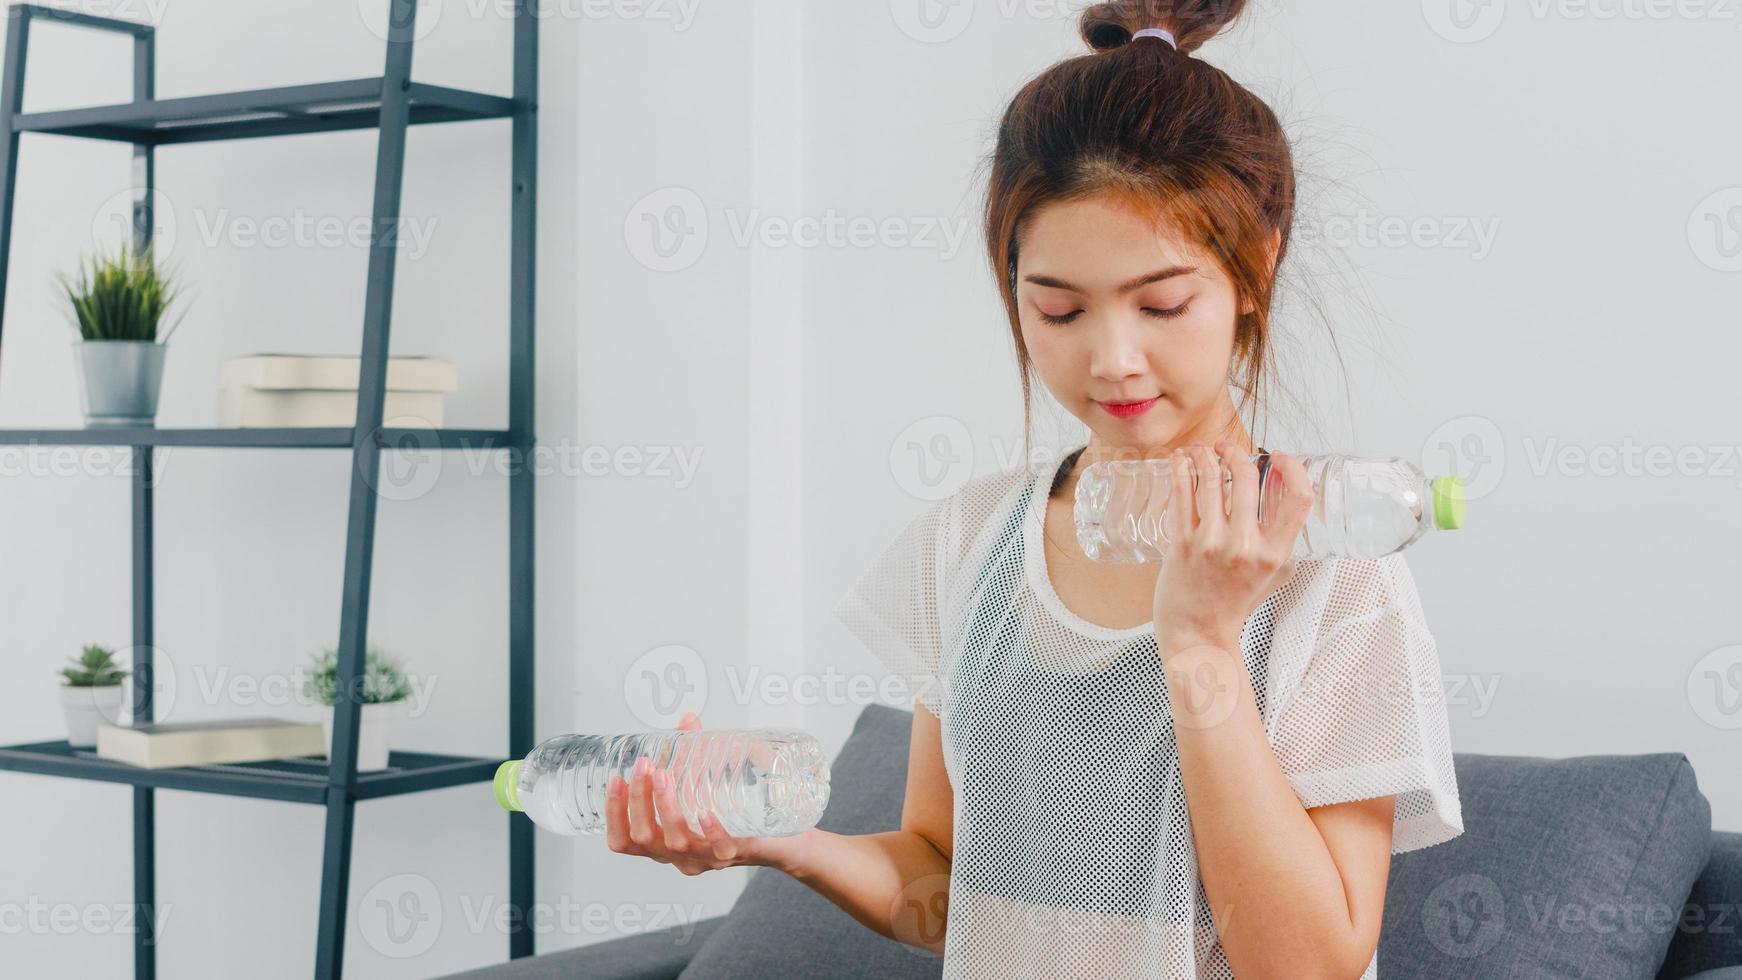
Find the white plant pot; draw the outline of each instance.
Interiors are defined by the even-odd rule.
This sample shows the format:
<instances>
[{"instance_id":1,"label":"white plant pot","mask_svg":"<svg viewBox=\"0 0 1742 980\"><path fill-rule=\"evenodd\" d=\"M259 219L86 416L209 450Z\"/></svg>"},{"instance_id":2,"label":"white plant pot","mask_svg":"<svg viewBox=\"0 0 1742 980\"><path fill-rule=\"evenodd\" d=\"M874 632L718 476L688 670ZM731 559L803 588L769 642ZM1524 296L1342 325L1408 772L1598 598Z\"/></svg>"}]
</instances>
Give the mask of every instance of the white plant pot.
<instances>
[{"instance_id":1,"label":"white plant pot","mask_svg":"<svg viewBox=\"0 0 1742 980\"><path fill-rule=\"evenodd\" d=\"M60 696L67 729L67 740L70 746L77 748L95 748L98 726L121 724L123 686L118 684L98 687L63 685Z\"/></svg>"},{"instance_id":2,"label":"white plant pot","mask_svg":"<svg viewBox=\"0 0 1742 980\"><path fill-rule=\"evenodd\" d=\"M360 705L360 714L357 753L357 772L377 771L388 768L390 748L390 735L393 722L400 715L405 702L399 701ZM333 753L334 708L329 705L324 708L323 725L329 759Z\"/></svg>"}]
</instances>

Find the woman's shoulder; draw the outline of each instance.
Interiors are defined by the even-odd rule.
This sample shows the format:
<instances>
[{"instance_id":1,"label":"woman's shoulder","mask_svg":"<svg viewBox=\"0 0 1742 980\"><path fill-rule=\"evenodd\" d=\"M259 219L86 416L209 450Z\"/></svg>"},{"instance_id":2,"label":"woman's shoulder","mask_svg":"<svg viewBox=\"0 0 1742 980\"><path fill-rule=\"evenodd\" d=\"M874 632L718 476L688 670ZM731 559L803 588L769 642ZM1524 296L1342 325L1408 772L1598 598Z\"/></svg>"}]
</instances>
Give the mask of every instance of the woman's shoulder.
<instances>
[{"instance_id":1,"label":"woman's shoulder","mask_svg":"<svg viewBox=\"0 0 1742 980\"><path fill-rule=\"evenodd\" d=\"M1019 492L1034 481L1034 471L1021 468L1008 468L977 475L970 478L952 495L956 508L964 513L988 512L1013 499Z\"/></svg>"},{"instance_id":2,"label":"woman's shoulder","mask_svg":"<svg viewBox=\"0 0 1742 980\"><path fill-rule=\"evenodd\" d=\"M1087 446L1079 446L1069 450L1060 450L1037 447L1015 460L1001 459L998 468L968 478L944 503L966 518L982 521L996 515L1007 514L1026 490L1041 494L1049 493L1060 476Z\"/></svg>"},{"instance_id":3,"label":"woman's shoulder","mask_svg":"<svg viewBox=\"0 0 1742 980\"><path fill-rule=\"evenodd\" d=\"M1402 552L1394 552L1377 558L1339 557L1297 560L1292 574L1268 599L1273 616L1280 619L1304 616L1324 628L1337 622L1401 612L1419 615L1420 608L1414 580Z\"/></svg>"},{"instance_id":4,"label":"woman's shoulder","mask_svg":"<svg viewBox=\"0 0 1742 980\"><path fill-rule=\"evenodd\" d=\"M1033 471L1020 468L1008 468L972 476L948 496L934 503L934 523L941 560L950 571L985 562L988 551L1009 537L1011 521L1023 499L1023 492L1036 478Z\"/></svg>"},{"instance_id":5,"label":"woman's shoulder","mask_svg":"<svg viewBox=\"0 0 1742 980\"><path fill-rule=\"evenodd\" d=\"M949 519L957 533L957 540L965 551L979 539L1006 537L1012 519L1021 516L1018 512L1028 499L1024 492L1046 493L1046 488L1040 485L1043 475L1035 468L1011 467L973 476L947 500Z\"/></svg>"}]
</instances>

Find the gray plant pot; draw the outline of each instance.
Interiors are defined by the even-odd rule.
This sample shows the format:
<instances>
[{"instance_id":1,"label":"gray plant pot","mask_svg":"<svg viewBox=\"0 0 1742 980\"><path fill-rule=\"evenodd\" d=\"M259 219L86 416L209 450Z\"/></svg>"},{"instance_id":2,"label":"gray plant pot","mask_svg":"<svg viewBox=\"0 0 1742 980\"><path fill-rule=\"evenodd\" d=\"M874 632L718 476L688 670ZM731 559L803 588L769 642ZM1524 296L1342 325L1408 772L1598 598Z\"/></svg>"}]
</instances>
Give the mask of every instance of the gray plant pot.
<instances>
[{"instance_id":1,"label":"gray plant pot","mask_svg":"<svg viewBox=\"0 0 1742 980\"><path fill-rule=\"evenodd\" d=\"M167 347L153 341L79 341L74 342L78 356L80 382L87 427L154 426Z\"/></svg>"}]
</instances>

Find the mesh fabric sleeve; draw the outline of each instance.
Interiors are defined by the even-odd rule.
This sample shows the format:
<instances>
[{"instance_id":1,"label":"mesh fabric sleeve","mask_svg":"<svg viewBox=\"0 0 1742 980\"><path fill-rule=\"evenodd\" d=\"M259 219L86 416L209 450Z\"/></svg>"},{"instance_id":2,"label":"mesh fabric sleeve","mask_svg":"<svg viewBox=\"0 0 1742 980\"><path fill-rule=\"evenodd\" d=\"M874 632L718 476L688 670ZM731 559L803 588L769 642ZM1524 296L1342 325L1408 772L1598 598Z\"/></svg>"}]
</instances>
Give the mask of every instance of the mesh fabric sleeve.
<instances>
[{"instance_id":1,"label":"mesh fabric sleeve","mask_svg":"<svg viewBox=\"0 0 1742 980\"><path fill-rule=\"evenodd\" d=\"M1327 579L1316 592L1322 597L1309 657L1272 718L1270 740L1284 774L1305 808L1395 794L1392 854L1401 853L1446 841L1462 833L1461 811L1453 765L1436 643L1426 623L1413 579L1401 553L1377 559L1340 559L1328 562Z\"/></svg>"},{"instance_id":2,"label":"mesh fabric sleeve","mask_svg":"<svg viewBox=\"0 0 1742 980\"><path fill-rule=\"evenodd\" d=\"M833 615L887 667L903 704L921 703L935 715L942 716L945 630L939 610L944 585L948 535L952 533L955 497L936 502L912 519L832 608Z\"/></svg>"}]
</instances>

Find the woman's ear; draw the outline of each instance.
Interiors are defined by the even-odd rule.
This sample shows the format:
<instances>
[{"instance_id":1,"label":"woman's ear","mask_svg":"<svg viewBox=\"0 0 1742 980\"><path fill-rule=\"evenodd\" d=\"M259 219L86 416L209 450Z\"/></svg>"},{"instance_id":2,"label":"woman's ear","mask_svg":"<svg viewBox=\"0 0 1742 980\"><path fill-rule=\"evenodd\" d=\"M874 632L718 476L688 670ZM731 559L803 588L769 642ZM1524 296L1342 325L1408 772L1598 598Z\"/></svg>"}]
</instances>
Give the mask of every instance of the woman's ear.
<instances>
[{"instance_id":1,"label":"woman's ear","mask_svg":"<svg viewBox=\"0 0 1742 980\"><path fill-rule=\"evenodd\" d=\"M1269 270L1271 276L1275 275L1277 259L1281 244L1280 229L1272 231L1267 248ZM1249 297L1244 297L1241 302L1240 315L1249 315L1255 312L1255 305Z\"/></svg>"}]
</instances>

